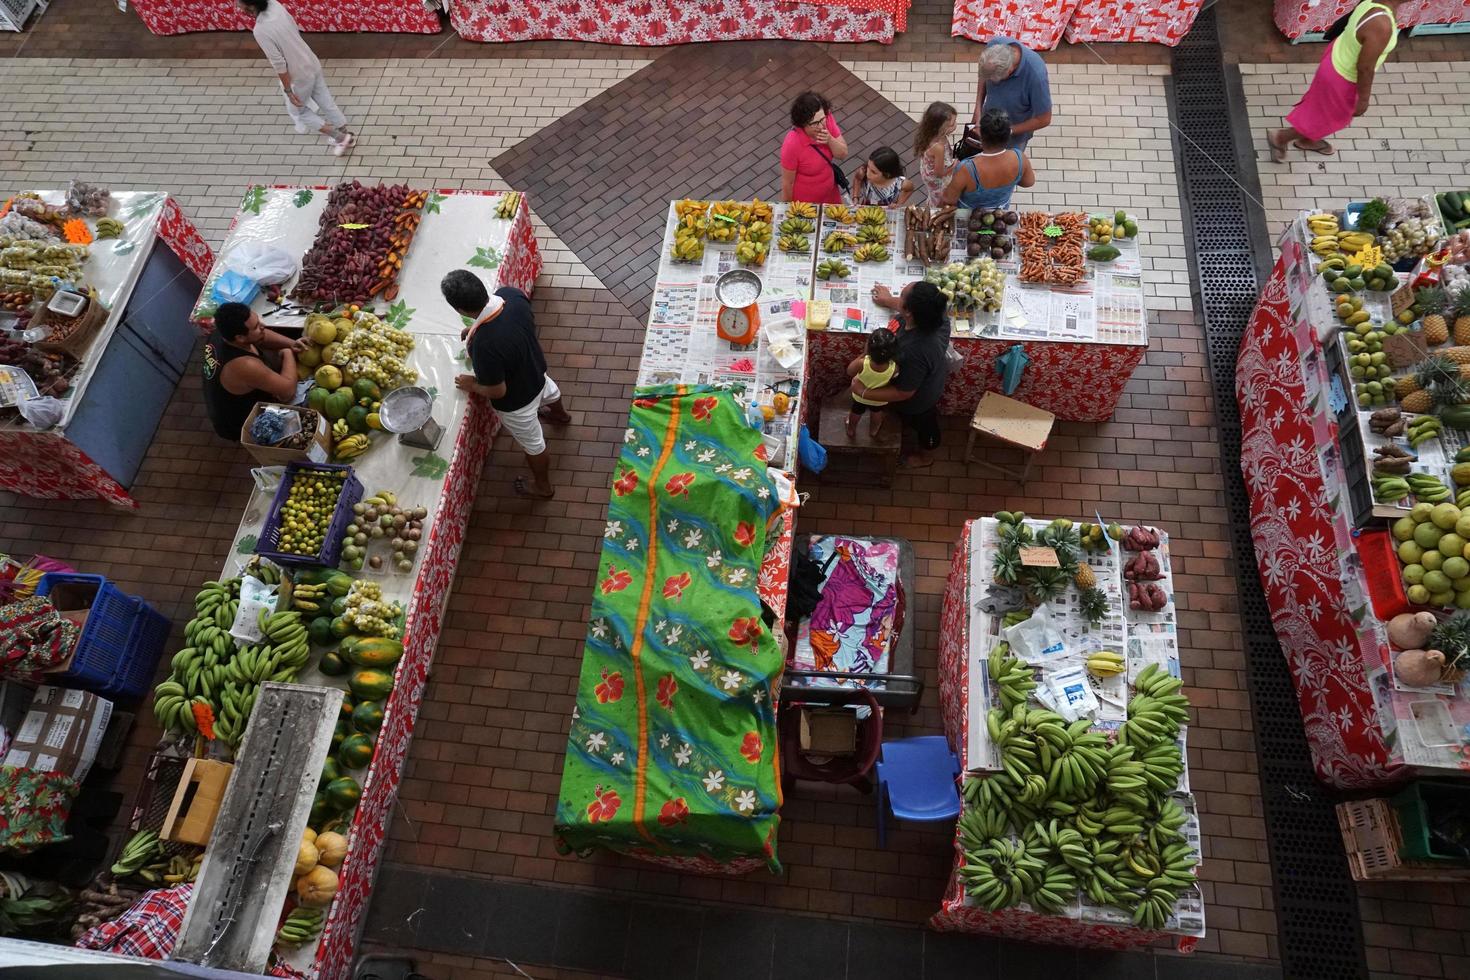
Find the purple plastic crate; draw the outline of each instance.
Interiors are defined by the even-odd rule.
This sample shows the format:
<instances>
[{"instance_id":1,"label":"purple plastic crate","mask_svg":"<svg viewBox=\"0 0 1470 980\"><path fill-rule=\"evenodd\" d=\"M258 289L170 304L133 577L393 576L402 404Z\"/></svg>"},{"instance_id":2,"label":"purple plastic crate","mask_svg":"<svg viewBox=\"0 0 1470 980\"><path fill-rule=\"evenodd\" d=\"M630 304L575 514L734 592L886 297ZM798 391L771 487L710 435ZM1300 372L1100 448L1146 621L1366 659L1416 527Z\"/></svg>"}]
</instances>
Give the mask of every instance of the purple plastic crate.
<instances>
[{"instance_id":1,"label":"purple plastic crate","mask_svg":"<svg viewBox=\"0 0 1470 980\"><path fill-rule=\"evenodd\" d=\"M364 496L363 484L354 476L351 465L294 462L287 464L285 473L273 499L255 549L255 553L282 565L336 567L339 563L343 537L353 517L353 508ZM345 471L347 476L343 483L321 551L315 557L277 551L281 532L281 513L296 475L302 471L325 472Z\"/></svg>"}]
</instances>

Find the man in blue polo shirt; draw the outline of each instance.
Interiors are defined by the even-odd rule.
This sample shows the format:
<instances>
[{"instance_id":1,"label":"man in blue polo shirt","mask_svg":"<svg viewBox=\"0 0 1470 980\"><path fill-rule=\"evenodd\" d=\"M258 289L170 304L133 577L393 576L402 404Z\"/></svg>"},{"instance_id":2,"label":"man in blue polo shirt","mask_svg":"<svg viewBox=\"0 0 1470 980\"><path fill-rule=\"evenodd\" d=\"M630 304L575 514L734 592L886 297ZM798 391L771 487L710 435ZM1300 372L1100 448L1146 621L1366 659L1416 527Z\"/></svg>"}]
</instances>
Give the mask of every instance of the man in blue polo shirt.
<instances>
[{"instance_id":1,"label":"man in blue polo shirt","mask_svg":"<svg viewBox=\"0 0 1470 980\"><path fill-rule=\"evenodd\" d=\"M995 108L1003 109L1010 118L1012 135L1010 146L1024 151L1033 134L1051 123L1052 107L1047 70L1044 61L1036 52L1010 37L998 37L988 42L980 57L974 125L978 128L979 120L985 110Z\"/></svg>"}]
</instances>

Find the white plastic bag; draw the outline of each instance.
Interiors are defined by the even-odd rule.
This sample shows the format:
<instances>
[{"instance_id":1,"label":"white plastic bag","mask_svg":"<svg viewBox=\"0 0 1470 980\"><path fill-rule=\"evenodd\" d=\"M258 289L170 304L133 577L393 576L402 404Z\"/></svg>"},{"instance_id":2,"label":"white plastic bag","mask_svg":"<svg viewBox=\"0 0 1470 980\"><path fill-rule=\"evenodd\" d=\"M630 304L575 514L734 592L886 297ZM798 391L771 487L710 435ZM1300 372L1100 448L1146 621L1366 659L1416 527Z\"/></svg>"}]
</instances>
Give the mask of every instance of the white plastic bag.
<instances>
[{"instance_id":1,"label":"white plastic bag","mask_svg":"<svg viewBox=\"0 0 1470 980\"><path fill-rule=\"evenodd\" d=\"M237 272L262 285L282 283L293 276L297 270L297 262L289 253L278 247L258 242L247 241L239 244L225 256L223 265L226 270Z\"/></svg>"},{"instance_id":2,"label":"white plastic bag","mask_svg":"<svg viewBox=\"0 0 1470 980\"><path fill-rule=\"evenodd\" d=\"M1036 666L1056 662L1066 651L1064 638L1059 630L1051 621L1049 607L1045 604L1037 606L1029 618L1003 630L1005 640L1009 643L1011 652L1027 663Z\"/></svg>"},{"instance_id":3,"label":"white plastic bag","mask_svg":"<svg viewBox=\"0 0 1470 980\"><path fill-rule=\"evenodd\" d=\"M38 429L45 430L59 424L64 416L64 404L54 397L44 396L22 400L19 404L19 411L28 423Z\"/></svg>"}]
</instances>

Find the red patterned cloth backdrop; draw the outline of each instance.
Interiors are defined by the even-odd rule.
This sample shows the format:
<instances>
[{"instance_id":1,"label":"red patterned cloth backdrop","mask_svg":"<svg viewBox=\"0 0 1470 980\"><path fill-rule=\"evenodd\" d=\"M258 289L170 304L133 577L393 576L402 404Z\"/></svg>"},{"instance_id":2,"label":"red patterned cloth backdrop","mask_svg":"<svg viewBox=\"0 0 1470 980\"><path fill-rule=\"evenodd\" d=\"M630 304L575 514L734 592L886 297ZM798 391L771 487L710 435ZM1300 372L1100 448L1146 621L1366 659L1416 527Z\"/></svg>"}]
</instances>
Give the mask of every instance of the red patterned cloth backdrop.
<instances>
[{"instance_id":1,"label":"red patterned cloth backdrop","mask_svg":"<svg viewBox=\"0 0 1470 980\"><path fill-rule=\"evenodd\" d=\"M1144 346L1038 341L1026 342L956 337L952 342L965 359L964 364L950 375L939 405L941 414L971 416L985 391L1003 391L995 360L1019 342L1030 359L1021 383L1011 397L1052 412L1062 420L1105 421L1111 417L1132 373L1147 352ZM847 365L864 351L866 334L828 331L808 331L808 393L822 401L849 387Z\"/></svg>"},{"instance_id":2,"label":"red patterned cloth backdrop","mask_svg":"<svg viewBox=\"0 0 1470 980\"><path fill-rule=\"evenodd\" d=\"M541 271L543 262L540 255L531 220L531 210L526 197L522 195L518 211L508 238L505 257L498 270L499 283L517 288L528 295L532 293L535 281Z\"/></svg>"},{"instance_id":3,"label":"red patterned cloth backdrop","mask_svg":"<svg viewBox=\"0 0 1470 980\"><path fill-rule=\"evenodd\" d=\"M951 34L983 42L998 36L1011 36L1036 50L1050 50L1060 41L1064 29L1078 7L1080 0L955 0Z\"/></svg>"},{"instance_id":4,"label":"red patterned cloth backdrop","mask_svg":"<svg viewBox=\"0 0 1470 980\"><path fill-rule=\"evenodd\" d=\"M83 451L57 433L16 430L0 430L0 488L26 496L44 499L101 499L118 506L137 509L138 505L125 489Z\"/></svg>"},{"instance_id":5,"label":"red patterned cloth backdrop","mask_svg":"<svg viewBox=\"0 0 1470 980\"><path fill-rule=\"evenodd\" d=\"M449 8L451 26L465 39L492 42L556 39L639 46L655 46L704 41L775 39L846 42L892 41L906 14L907 0L856 0L856 4L875 5L879 10L827 5L832 1L790 2L779 0L568 0L552 3L540 0L453 0ZM899 8L897 17L888 8Z\"/></svg>"},{"instance_id":6,"label":"red patterned cloth backdrop","mask_svg":"<svg viewBox=\"0 0 1470 980\"><path fill-rule=\"evenodd\" d=\"M371 32L438 33L441 28L438 12L426 10L422 0L283 0L303 32ZM233 0L133 0L132 4L149 30L157 36L206 31L248 31L252 24L239 10Z\"/></svg>"},{"instance_id":7,"label":"red patterned cloth backdrop","mask_svg":"<svg viewBox=\"0 0 1470 980\"><path fill-rule=\"evenodd\" d=\"M166 197L163 207L158 228L158 235L178 257L203 283L214 265L214 255L194 224L189 220L173 197Z\"/></svg>"},{"instance_id":8,"label":"red patterned cloth backdrop","mask_svg":"<svg viewBox=\"0 0 1470 980\"><path fill-rule=\"evenodd\" d=\"M968 684L968 587L970 542L974 520L965 523L952 557L942 604L938 670L939 674L939 696L943 728L950 747L960 761L962 770L968 768L967 751Z\"/></svg>"},{"instance_id":9,"label":"red patterned cloth backdrop","mask_svg":"<svg viewBox=\"0 0 1470 980\"><path fill-rule=\"evenodd\" d=\"M1189 30L1203 5L1203 0L1087 0L1078 6L1066 28L1065 39L1069 42L1090 41L1113 42L1147 42L1177 45Z\"/></svg>"},{"instance_id":10,"label":"red patterned cloth backdrop","mask_svg":"<svg viewBox=\"0 0 1470 980\"><path fill-rule=\"evenodd\" d=\"M328 916L315 959L318 980L343 980L350 976L354 950L365 917L418 711L425 689L434 648L441 629L445 602L452 584L484 460L500 423L485 401L472 398L458 437L405 620L404 654L397 667L374 755L352 823L347 854L341 867L339 889Z\"/></svg>"},{"instance_id":11,"label":"red patterned cloth backdrop","mask_svg":"<svg viewBox=\"0 0 1470 980\"><path fill-rule=\"evenodd\" d=\"M1277 27L1286 37L1294 39L1306 34L1322 34L1339 18L1354 9L1359 0L1275 0L1273 15ZM1470 21L1470 0L1411 0L1398 8L1396 18L1401 28L1427 24L1446 24Z\"/></svg>"},{"instance_id":12,"label":"red patterned cloth backdrop","mask_svg":"<svg viewBox=\"0 0 1470 980\"><path fill-rule=\"evenodd\" d=\"M1293 301L1290 270L1307 266L1302 247L1289 233L1282 241L1282 252L1248 326L1238 357L1236 384L1242 427L1241 467L1250 500L1252 533L1257 561L1274 628L1293 677L1317 774L1321 780L1340 789L1384 785L1403 772L1383 738L1364 664L1382 663L1386 655L1374 630L1361 629L1342 581L1354 567L1349 508L1342 506L1345 482L1333 451L1336 430L1322 393L1326 381L1320 349L1303 302Z\"/></svg>"}]
</instances>

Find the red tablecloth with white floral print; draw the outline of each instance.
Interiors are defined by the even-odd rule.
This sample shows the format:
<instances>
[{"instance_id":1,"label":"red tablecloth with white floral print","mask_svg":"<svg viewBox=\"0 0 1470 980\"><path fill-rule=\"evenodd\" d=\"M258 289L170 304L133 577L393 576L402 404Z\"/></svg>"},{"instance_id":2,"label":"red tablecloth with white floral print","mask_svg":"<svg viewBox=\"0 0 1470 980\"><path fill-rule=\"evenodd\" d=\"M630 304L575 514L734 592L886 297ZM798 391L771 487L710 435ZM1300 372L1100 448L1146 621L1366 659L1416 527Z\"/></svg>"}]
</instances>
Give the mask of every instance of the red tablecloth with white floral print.
<instances>
[{"instance_id":1,"label":"red tablecloth with white floral print","mask_svg":"<svg viewBox=\"0 0 1470 980\"><path fill-rule=\"evenodd\" d=\"M450 23L461 36L474 41L497 42L555 39L638 46L654 46L706 41L773 39L845 42L881 41L888 44L905 26L909 0L697 0L453 0L449 6Z\"/></svg>"},{"instance_id":2,"label":"red tablecloth with white floral print","mask_svg":"<svg viewBox=\"0 0 1470 980\"><path fill-rule=\"evenodd\" d=\"M1288 38L1295 39L1305 34L1322 34L1338 19L1355 8L1359 0L1275 0L1273 11L1274 20L1279 30ZM1400 27L1407 27L1430 24L1450 24L1470 21L1470 0L1409 0L1399 6L1395 15Z\"/></svg>"},{"instance_id":3,"label":"red tablecloth with white floral print","mask_svg":"<svg viewBox=\"0 0 1470 980\"><path fill-rule=\"evenodd\" d=\"M1000 35L1015 38L1035 50L1050 50L1057 45L1080 0L955 0L951 34L984 43Z\"/></svg>"},{"instance_id":4,"label":"red tablecloth with white floral print","mask_svg":"<svg viewBox=\"0 0 1470 980\"><path fill-rule=\"evenodd\" d=\"M1010 397L1054 413L1062 420L1105 421L1111 417L1131 375L1146 353L1147 346L1055 341L1023 341L954 337L952 343L965 359L963 365L951 371L939 404L941 414L971 416L985 391L1004 391L995 360L1018 343L1030 359L1019 386ZM849 387L848 364L865 351L866 333L827 331L808 331L808 369L809 403L818 403Z\"/></svg>"},{"instance_id":5,"label":"red tablecloth with white floral print","mask_svg":"<svg viewBox=\"0 0 1470 980\"><path fill-rule=\"evenodd\" d=\"M1082 0L1065 29L1065 40L1073 43L1087 41L1112 42L1147 42L1177 45L1189 30L1203 5L1203 0Z\"/></svg>"},{"instance_id":6,"label":"red tablecloth with white floral print","mask_svg":"<svg viewBox=\"0 0 1470 980\"><path fill-rule=\"evenodd\" d=\"M427 9L422 0L282 0L303 32L373 32L438 33L442 27L438 11ZM232 0L132 0L132 5L150 31L157 35L210 31L249 31L252 23Z\"/></svg>"}]
</instances>

